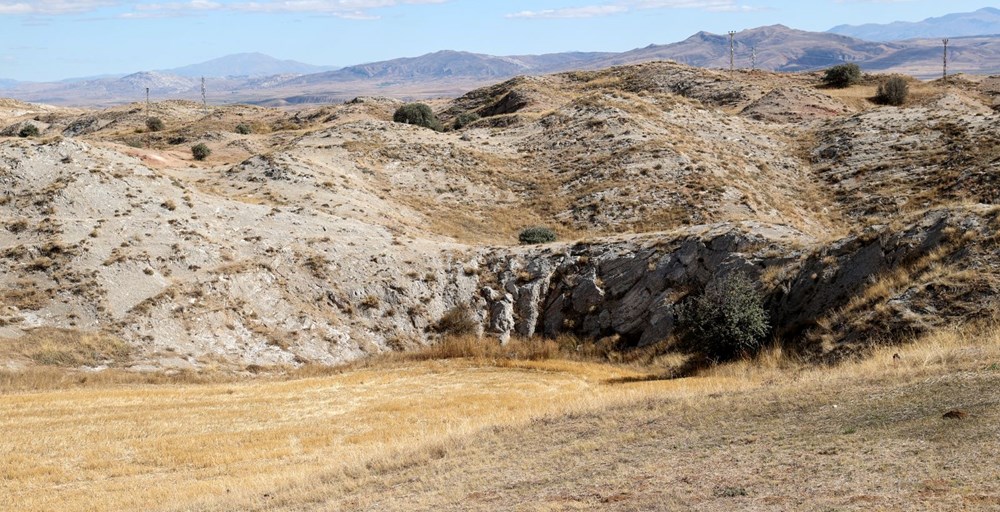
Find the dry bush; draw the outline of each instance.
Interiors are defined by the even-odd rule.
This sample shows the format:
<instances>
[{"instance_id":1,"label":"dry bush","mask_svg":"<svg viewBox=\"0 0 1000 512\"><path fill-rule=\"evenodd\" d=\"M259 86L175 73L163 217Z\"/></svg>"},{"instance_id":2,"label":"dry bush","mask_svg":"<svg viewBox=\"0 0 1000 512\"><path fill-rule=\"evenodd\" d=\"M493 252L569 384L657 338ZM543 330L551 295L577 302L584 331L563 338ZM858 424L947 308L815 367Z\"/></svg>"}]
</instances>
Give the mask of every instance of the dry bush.
<instances>
[{"instance_id":1,"label":"dry bush","mask_svg":"<svg viewBox=\"0 0 1000 512\"><path fill-rule=\"evenodd\" d=\"M21 279L13 282L9 288L0 291L0 302L9 306L15 306L23 310L38 310L45 306L49 301L50 297L48 292L39 288L37 283L31 280Z\"/></svg>"},{"instance_id":2,"label":"dry bush","mask_svg":"<svg viewBox=\"0 0 1000 512\"><path fill-rule=\"evenodd\" d=\"M165 127L165 125L161 118L155 117L151 117L146 120L145 124L147 128L150 132L157 132L162 131Z\"/></svg>"},{"instance_id":3,"label":"dry bush","mask_svg":"<svg viewBox=\"0 0 1000 512\"><path fill-rule=\"evenodd\" d=\"M7 230L11 232L16 234L25 231L29 226L29 225L26 219L18 219L18 220L6 222L6 226Z\"/></svg>"},{"instance_id":4,"label":"dry bush","mask_svg":"<svg viewBox=\"0 0 1000 512\"><path fill-rule=\"evenodd\" d=\"M38 366L19 370L0 370L0 393L30 392L79 388L106 388L133 385L164 385L171 386L193 384L199 385L232 382L240 379L237 375L219 371L203 371L181 370L169 373L159 372L135 372L119 369L108 369L97 372L75 370L51 366Z\"/></svg>"},{"instance_id":5,"label":"dry bush","mask_svg":"<svg viewBox=\"0 0 1000 512\"><path fill-rule=\"evenodd\" d=\"M465 336L475 334L479 328L479 324L472 310L468 305L462 304L454 307L445 312L435 325L434 329L436 332L453 336Z\"/></svg>"},{"instance_id":6,"label":"dry bush","mask_svg":"<svg viewBox=\"0 0 1000 512\"><path fill-rule=\"evenodd\" d=\"M530 227L521 231L518 237L521 244L528 244L528 245L549 243L554 242L557 238L556 234L550 229L546 227Z\"/></svg>"},{"instance_id":7,"label":"dry bush","mask_svg":"<svg viewBox=\"0 0 1000 512\"><path fill-rule=\"evenodd\" d=\"M192 155L194 159L200 161L204 160L210 156L212 152L210 148L204 143L200 143L195 145L191 148Z\"/></svg>"},{"instance_id":8,"label":"dry bush","mask_svg":"<svg viewBox=\"0 0 1000 512\"><path fill-rule=\"evenodd\" d=\"M96 366L104 364L119 364L127 361L131 354L131 346L119 338L101 333L86 333L68 329L40 328L31 331L19 338L10 340L5 344L6 352L25 357L41 365L64 367Z\"/></svg>"},{"instance_id":9,"label":"dry bush","mask_svg":"<svg viewBox=\"0 0 1000 512\"><path fill-rule=\"evenodd\" d=\"M560 358L563 354L558 343L554 340L544 339L514 339L503 345L493 338L482 338L472 335L457 335L444 337L440 342L417 352L407 355L410 359L421 360L454 359L461 358L500 360L521 360L536 361Z\"/></svg>"},{"instance_id":10,"label":"dry bush","mask_svg":"<svg viewBox=\"0 0 1000 512\"><path fill-rule=\"evenodd\" d=\"M886 105L899 106L903 105L907 101L909 94L909 87L905 79L899 76L894 76L879 84L876 92L875 101L880 104Z\"/></svg>"},{"instance_id":11,"label":"dry bush","mask_svg":"<svg viewBox=\"0 0 1000 512\"><path fill-rule=\"evenodd\" d=\"M26 123L20 130L17 135L22 138L37 137L40 133L39 129L35 124Z\"/></svg>"}]
</instances>

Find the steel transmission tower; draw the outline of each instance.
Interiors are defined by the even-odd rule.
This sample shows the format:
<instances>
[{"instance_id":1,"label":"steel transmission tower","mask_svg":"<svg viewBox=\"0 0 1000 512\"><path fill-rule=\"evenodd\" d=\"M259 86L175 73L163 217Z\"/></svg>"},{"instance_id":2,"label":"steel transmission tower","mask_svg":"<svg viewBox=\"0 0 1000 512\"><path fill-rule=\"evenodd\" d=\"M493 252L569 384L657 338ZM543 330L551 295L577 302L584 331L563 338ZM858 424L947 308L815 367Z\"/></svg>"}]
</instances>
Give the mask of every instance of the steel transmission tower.
<instances>
[{"instance_id":1,"label":"steel transmission tower","mask_svg":"<svg viewBox=\"0 0 1000 512\"><path fill-rule=\"evenodd\" d=\"M150 111L150 87L145 87L146 97L145 122L147 127L145 139L147 150L150 146L150 137L148 128L150 125L150 118L151 120Z\"/></svg>"},{"instance_id":2,"label":"steel transmission tower","mask_svg":"<svg viewBox=\"0 0 1000 512\"><path fill-rule=\"evenodd\" d=\"M735 54L735 48L734 37L736 33L735 31L729 31L730 47L730 68L731 74L734 70Z\"/></svg>"},{"instance_id":3,"label":"steel transmission tower","mask_svg":"<svg viewBox=\"0 0 1000 512\"><path fill-rule=\"evenodd\" d=\"M947 78L948 74L947 72L948 56L948 49L949 39L946 38L942 40L944 45L943 60L943 81L947 82Z\"/></svg>"}]
</instances>

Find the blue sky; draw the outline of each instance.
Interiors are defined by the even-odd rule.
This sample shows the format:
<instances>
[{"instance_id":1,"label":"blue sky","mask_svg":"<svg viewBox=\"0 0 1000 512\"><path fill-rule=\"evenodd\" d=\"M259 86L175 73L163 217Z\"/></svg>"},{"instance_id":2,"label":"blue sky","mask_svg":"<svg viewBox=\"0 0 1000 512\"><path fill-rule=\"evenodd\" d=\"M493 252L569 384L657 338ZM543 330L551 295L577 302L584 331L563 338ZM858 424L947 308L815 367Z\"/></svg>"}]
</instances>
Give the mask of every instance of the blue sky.
<instances>
[{"instance_id":1,"label":"blue sky","mask_svg":"<svg viewBox=\"0 0 1000 512\"><path fill-rule=\"evenodd\" d=\"M981 0L699 0L150 0L0 0L0 78L23 80L47 80L178 67L234 53L258 51L279 58L325 65L349 65L450 49L502 55L572 51L622 51L647 45L675 42L701 30L718 33L780 23L798 29L823 31L843 23L914 21L949 13L972 11L991 4Z\"/></svg>"}]
</instances>

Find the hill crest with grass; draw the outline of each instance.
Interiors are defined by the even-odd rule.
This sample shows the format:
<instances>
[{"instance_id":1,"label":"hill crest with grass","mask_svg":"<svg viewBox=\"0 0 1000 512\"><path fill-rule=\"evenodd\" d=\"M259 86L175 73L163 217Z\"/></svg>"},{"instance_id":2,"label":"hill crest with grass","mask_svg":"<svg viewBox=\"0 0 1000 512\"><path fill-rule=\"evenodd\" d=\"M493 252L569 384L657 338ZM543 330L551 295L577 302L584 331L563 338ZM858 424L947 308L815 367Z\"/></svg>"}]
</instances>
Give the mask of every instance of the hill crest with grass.
<instances>
[{"instance_id":1,"label":"hill crest with grass","mask_svg":"<svg viewBox=\"0 0 1000 512\"><path fill-rule=\"evenodd\" d=\"M141 103L101 110L66 109L5 100L0 105L0 176L6 187L2 199L0 336L14 340L4 356L8 368L61 361L74 366L144 369L336 364L380 353L418 349L450 335L483 333L484 340L567 335L621 349L675 350L676 306L724 274L743 272L758 285L777 336L809 358L836 359L953 323L994 317L998 306L997 110L998 79L966 76L928 83L910 81L911 95L903 107L880 106L870 101L883 77L870 75L848 89L829 89L818 74L710 71L665 61L507 80L431 106L445 127L464 114L476 115L461 128L438 131L391 121L402 101L373 97L294 111L176 101L154 103L149 114L163 121L163 130L150 131ZM548 226L560 240L540 246L518 246L518 233L529 226ZM199 143L212 149L207 160L194 160L190 148ZM18 137L29 124L39 136Z\"/></svg>"}]
</instances>

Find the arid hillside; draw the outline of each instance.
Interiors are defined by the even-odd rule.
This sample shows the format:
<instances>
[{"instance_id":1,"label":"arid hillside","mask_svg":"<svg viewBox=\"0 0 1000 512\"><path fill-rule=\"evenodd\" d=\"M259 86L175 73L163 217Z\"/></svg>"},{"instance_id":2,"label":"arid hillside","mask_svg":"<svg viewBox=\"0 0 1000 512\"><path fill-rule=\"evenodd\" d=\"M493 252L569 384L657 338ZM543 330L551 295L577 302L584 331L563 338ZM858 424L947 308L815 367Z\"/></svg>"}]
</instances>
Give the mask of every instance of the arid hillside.
<instances>
[{"instance_id":1,"label":"arid hillside","mask_svg":"<svg viewBox=\"0 0 1000 512\"><path fill-rule=\"evenodd\" d=\"M337 364L373 354L422 347L451 332L481 332L496 338L569 335L630 349L655 345L669 351L675 332L675 305L719 276L738 271L752 276L762 290L775 334L812 357L837 357L947 324L996 317L1000 287L998 182L998 78L956 76L948 82L910 82L910 100L900 108L872 103L880 75L847 89L823 88L818 74L721 73L664 62L519 78L430 103L446 127L464 113L479 118L459 129L439 131L392 122L398 100L370 97L297 111L176 101L85 111L0 100L0 252L0 359L9 369L41 364L142 369ZM549 226L560 241L538 246L518 246L518 233L528 226ZM200 162L191 157L194 144L206 144L212 154ZM162 120L162 129L150 131L147 116ZM33 125L38 136L19 137Z\"/></svg>"}]
</instances>

